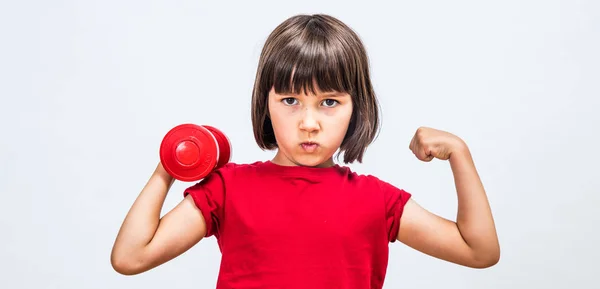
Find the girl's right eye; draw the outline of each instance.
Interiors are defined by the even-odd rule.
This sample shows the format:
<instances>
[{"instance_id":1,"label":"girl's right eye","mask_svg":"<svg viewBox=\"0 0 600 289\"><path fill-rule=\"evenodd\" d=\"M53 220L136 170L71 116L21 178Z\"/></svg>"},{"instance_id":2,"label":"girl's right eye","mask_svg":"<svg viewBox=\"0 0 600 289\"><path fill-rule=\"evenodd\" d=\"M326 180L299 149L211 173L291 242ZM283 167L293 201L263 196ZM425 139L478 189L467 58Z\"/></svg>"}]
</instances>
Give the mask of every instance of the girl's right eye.
<instances>
[{"instance_id":1,"label":"girl's right eye","mask_svg":"<svg viewBox=\"0 0 600 289\"><path fill-rule=\"evenodd\" d=\"M294 105L296 101L296 99L294 98L285 98L281 100L284 102L283 103L287 105Z\"/></svg>"}]
</instances>

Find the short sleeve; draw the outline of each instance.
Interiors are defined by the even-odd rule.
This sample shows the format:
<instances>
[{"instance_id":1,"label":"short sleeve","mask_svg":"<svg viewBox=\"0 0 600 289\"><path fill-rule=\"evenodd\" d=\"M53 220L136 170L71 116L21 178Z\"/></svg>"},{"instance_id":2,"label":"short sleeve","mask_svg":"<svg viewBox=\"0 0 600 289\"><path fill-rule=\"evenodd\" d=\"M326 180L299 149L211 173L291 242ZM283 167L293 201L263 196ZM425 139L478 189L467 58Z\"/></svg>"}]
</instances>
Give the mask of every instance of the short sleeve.
<instances>
[{"instance_id":1,"label":"short sleeve","mask_svg":"<svg viewBox=\"0 0 600 289\"><path fill-rule=\"evenodd\" d=\"M206 224L206 237L214 236L218 237L219 225L222 219L226 187L223 172L216 170L194 185L185 189L183 194L185 198L189 194L193 199L195 204L202 214Z\"/></svg>"},{"instance_id":2,"label":"short sleeve","mask_svg":"<svg viewBox=\"0 0 600 289\"><path fill-rule=\"evenodd\" d=\"M386 226L388 237L388 241L392 243L396 241L399 230L400 222L404 209L404 207L408 201L411 197L410 193L384 181L380 181L380 187L382 191L385 201L386 219Z\"/></svg>"}]
</instances>

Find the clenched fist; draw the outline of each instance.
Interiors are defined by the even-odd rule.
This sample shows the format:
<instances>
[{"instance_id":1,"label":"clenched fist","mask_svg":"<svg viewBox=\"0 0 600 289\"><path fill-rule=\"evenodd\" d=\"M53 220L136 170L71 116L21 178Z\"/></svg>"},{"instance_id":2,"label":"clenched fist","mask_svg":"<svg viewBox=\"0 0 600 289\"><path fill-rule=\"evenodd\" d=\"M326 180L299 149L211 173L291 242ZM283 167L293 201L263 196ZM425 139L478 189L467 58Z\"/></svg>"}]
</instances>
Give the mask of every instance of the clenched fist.
<instances>
[{"instance_id":1,"label":"clenched fist","mask_svg":"<svg viewBox=\"0 0 600 289\"><path fill-rule=\"evenodd\" d=\"M466 144L458 137L448 132L426 127L419 127L417 130L409 146L410 150L414 153L417 158L422 161L428 162L435 158L442 160L448 160L454 152L457 152L466 148Z\"/></svg>"}]
</instances>

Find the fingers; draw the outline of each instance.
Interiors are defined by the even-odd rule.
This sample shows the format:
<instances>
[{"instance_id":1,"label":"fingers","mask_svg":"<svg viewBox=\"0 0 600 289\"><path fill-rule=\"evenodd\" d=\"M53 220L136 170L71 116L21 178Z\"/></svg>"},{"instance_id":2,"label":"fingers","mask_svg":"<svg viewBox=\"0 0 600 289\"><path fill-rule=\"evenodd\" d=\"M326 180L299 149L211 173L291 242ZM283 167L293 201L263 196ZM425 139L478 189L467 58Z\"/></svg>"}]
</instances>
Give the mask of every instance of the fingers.
<instances>
[{"instance_id":1,"label":"fingers","mask_svg":"<svg viewBox=\"0 0 600 289\"><path fill-rule=\"evenodd\" d=\"M415 136L411 141L409 148L418 159L425 162L430 162L434 157L435 156L431 155L430 151L423 146L420 142L417 136Z\"/></svg>"},{"instance_id":2,"label":"fingers","mask_svg":"<svg viewBox=\"0 0 600 289\"><path fill-rule=\"evenodd\" d=\"M418 145L418 149L416 151L416 155L419 160L427 162L431 161L433 158L433 156L429 154L428 153L423 147L419 146Z\"/></svg>"},{"instance_id":3,"label":"fingers","mask_svg":"<svg viewBox=\"0 0 600 289\"><path fill-rule=\"evenodd\" d=\"M415 153L415 147L416 137L413 137L409 145L409 149L414 153Z\"/></svg>"},{"instance_id":4,"label":"fingers","mask_svg":"<svg viewBox=\"0 0 600 289\"><path fill-rule=\"evenodd\" d=\"M425 162L429 162L433 160L434 156L430 155L426 155L428 156L421 160Z\"/></svg>"}]
</instances>

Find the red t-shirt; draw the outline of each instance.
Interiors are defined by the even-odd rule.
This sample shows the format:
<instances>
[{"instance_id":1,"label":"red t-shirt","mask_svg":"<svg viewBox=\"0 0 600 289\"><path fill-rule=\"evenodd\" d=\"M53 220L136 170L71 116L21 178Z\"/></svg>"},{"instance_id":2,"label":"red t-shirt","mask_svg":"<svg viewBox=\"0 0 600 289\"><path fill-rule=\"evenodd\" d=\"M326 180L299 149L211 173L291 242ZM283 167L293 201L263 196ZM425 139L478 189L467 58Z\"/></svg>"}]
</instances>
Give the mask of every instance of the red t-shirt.
<instances>
[{"instance_id":1,"label":"red t-shirt","mask_svg":"<svg viewBox=\"0 0 600 289\"><path fill-rule=\"evenodd\" d=\"M207 178L185 190L184 195L190 194L206 220L207 236L216 236L222 256L217 285L217 289L240 288L328 288L382 288L388 263L388 245L396 239L404 206L412 195L371 175L360 175L343 166L336 165L328 168L315 168L296 166L281 166L267 161L248 164L230 163L210 174Z\"/></svg>"}]
</instances>

